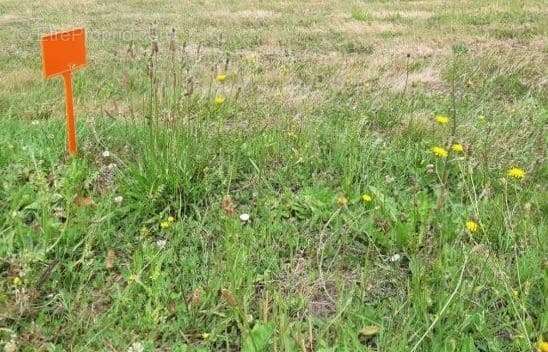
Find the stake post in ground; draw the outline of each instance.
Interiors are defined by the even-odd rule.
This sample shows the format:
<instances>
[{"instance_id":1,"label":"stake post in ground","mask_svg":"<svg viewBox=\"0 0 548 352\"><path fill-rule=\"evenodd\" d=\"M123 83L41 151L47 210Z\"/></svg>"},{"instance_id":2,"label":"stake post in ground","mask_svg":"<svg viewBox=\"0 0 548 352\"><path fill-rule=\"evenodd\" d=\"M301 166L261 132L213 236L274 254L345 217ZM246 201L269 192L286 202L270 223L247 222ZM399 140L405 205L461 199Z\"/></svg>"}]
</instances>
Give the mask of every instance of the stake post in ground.
<instances>
[{"instance_id":1,"label":"stake post in ground","mask_svg":"<svg viewBox=\"0 0 548 352\"><path fill-rule=\"evenodd\" d=\"M69 31L59 32L43 36L41 40L43 69L44 77L47 79L57 76L62 76L64 81L66 108L67 148L70 155L77 155L77 147L76 128L73 103L72 72L76 69L84 67L87 63L85 33L84 28L78 28Z\"/></svg>"}]
</instances>

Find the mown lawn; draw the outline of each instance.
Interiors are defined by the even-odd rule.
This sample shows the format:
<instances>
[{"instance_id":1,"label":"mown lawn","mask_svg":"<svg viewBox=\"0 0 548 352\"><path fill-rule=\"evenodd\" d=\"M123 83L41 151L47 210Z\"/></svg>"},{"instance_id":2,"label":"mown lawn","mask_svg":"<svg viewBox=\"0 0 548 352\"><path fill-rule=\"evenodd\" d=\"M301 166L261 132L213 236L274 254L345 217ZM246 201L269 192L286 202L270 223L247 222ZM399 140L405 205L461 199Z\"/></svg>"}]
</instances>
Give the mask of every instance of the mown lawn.
<instances>
[{"instance_id":1,"label":"mown lawn","mask_svg":"<svg viewBox=\"0 0 548 352\"><path fill-rule=\"evenodd\" d=\"M547 102L545 61L547 5L539 1L443 1L376 2L342 1L284 2L234 1L172 2L127 0L114 3L79 0L69 6L60 1L3 1L0 5L0 349L7 351L467 351L535 351L548 336L546 232L546 170L545 161ZM38 41L42 33L83 25L88 31L89 67L74 76L80 152L76 159L66 156L61 81L43 81Z\"/></svg>"}]
</instances>

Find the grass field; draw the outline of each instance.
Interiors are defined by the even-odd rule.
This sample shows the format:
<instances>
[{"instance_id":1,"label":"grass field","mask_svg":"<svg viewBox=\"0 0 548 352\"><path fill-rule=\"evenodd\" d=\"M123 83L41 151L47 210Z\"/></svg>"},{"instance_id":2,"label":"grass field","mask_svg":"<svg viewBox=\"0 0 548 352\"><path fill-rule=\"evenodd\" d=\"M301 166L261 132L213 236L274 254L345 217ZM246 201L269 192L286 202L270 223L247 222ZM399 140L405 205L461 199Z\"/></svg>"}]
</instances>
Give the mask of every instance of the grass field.
<instances>
[{"instance_id":1,"label":"grass field","mask_svg":"<svg viewBox=\"0 0 548 352\"><path fill-rule=\"evenodd\" d=\"M545 154L547 110L546 70L548 7L543 1L207 1L48 1L0 0L0 346L5 351L378 351L493 352L543 351L542 338L548 341L547 202ZM42 79L39 40L42 34L84 25L88 32L89 67L75 74L75 93L80 153L75 159L66 156L62 81Z\"/></svg>"}]
</instances>

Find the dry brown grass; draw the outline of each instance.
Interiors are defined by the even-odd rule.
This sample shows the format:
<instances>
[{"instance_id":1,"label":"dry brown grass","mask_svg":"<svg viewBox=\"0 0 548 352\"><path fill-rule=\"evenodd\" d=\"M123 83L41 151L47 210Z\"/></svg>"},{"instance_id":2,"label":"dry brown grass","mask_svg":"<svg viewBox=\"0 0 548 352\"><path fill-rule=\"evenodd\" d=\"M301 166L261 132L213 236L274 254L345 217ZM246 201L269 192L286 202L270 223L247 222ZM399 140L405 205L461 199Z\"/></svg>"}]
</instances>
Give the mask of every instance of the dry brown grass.
<instances>
[{"instance_id":1,"label":"dry brown grass","mask_svg":"<svg viewBox=\"0 0 548 352\"><path fill-rule=\"evenodd\" d=\"M401 92L407 86L435 93L445 88L440 72L451 56L452 45L460 42L478 57L489 51L498 51L501 57L517 57L516 51L528 53L527 64L540 64L546 45L544 33L534 19L546 13L546 8L533 1L520 10L512 4L459 2L423 1L394 3L375 2L371 3L316 1L312 4L251 2L228 4L218 1L209 1L204 4L181 3L155 4L145 12L146 4L132 1L99 5L95 2L82 0L67 7L63 1L41 1L32 4L10 1L5 4L6 11L0 18L3 29L0 33L0 40L10 43L15 32L19 34L21 46L12 46L0 54L0 60L9 61L12 66L0 85L11 90L10 94L23 94L40 76L39 61L36 56L38 33L48 30L76 25L85 25L89 31L90 69L97 72L95 86L103 86L100 80L127 75L118 68L125 65L125 51L132 40L137 57L144 57L149 51L152 29L159 35L160 54L168 58L167 42L171 28L176 28L179 45L187 44L184 53L193 63L190 73L197 80L209 78L211 67L220 67L227 52L231 58L231 70L237 71L239 82L251 103L269 103L284 107L290 113L310 110L336 92L361 86L364 92L374 85L391 92ZM476 13L488 16L493 13L515 14L515 22L496 21L480 27L458 21ZM123 105L128 103L95 97L93 101L85 102L88 111L102 111L104 106ZM492 34L510 27L517 34L532 32L531 36L501 39ZM354 8L368 13L366 20L360 21L351 17ZM409 64L421 66L409 73L405 57L410 54ZM115 90L125 89L119 83L113 82ZM202 94L206 94L207 84L202 84ZM16 55L23 60L12 60ZM508 61L505 65L519 64Z\"/></svg>"}]
</instances>

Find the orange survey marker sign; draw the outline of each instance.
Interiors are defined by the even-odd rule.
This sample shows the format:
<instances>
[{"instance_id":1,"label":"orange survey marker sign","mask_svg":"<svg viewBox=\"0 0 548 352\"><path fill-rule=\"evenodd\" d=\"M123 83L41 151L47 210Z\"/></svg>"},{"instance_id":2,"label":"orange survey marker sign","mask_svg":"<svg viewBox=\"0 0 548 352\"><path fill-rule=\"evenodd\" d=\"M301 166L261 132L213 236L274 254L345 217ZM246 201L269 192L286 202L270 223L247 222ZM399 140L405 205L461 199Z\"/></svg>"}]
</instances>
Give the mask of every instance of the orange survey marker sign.
<instances>
[{"instance_id":1,"label":"orange survey marker sign","mask_svg":"<svg viewBox=\"0 0 548 352\"><path fill-rule=\"evenodd\" d=\"M54 33L49 35L43 36L41 40L42 52L43 70L45 78L48 79L55 76L62 75L64 81L66 104L67 134L67 147L70 155L75 155L77 152L77 147L75 121L73 103L72 80L72 70L83 67L87 64L86 52L85 29L79 28L70 31Z\"/></svg>"}]
</instances>

